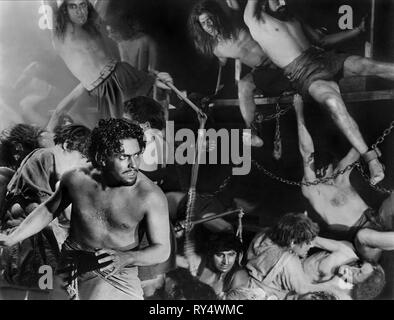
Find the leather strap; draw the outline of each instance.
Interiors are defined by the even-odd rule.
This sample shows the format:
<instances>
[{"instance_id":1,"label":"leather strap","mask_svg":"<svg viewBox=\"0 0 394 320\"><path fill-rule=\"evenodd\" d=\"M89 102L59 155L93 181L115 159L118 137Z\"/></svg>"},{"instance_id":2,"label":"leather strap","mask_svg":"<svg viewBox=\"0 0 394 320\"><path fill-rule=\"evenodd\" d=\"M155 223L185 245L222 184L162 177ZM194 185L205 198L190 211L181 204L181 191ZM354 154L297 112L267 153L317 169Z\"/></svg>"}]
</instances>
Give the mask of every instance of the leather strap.
<instances>
[{"instance_id":1,"label":"leather strap","mask_svg":"<svg viewBox=\"0 0 394 320\"><path fill-rule=\"evenodd\" d=\"M371 162L373 160L377 159L382 156L382 155L379 149L377 148L369 151L362 155L363 160L367 163Z\"/></svg>"}]
</instances>

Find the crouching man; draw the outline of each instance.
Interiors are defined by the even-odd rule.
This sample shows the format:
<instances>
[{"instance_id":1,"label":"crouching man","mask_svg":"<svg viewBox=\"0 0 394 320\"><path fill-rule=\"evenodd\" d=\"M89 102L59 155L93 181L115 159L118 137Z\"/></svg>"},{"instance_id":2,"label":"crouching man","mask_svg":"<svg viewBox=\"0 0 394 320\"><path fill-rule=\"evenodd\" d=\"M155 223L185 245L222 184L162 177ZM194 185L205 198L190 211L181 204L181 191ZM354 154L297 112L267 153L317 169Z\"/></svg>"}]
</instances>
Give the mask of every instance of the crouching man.
<instances>
[{"instance_id":1,"label":"crouching man","mask_svg":"<svg viewBox=\"0 0 394 320\"><path fill-rule=\"evenodd\" d=\"M74 170L64 174L61 179L59 188L54 195L32 212L16 230L8 236L0 235L0 246L11 246L39 232L61 213L68 205L72 205L70 236L63 245L61 267L54 281L53 299L66 299L68 294L72 299L91 300L139 300L144 298L136 266L144 266L164 262L170 254L169 233L169 222L166 198L159 188L139 172L139 158L144 149L143 132L139 127L124 120L111 119L100 121L99 125L93 130L88 147L88 157L92 165L87 168ZM138 250L138 226L145 217L150 245L142 250ZM67 292L63 290L65 280Z\"/></svg>"}]
</instances>

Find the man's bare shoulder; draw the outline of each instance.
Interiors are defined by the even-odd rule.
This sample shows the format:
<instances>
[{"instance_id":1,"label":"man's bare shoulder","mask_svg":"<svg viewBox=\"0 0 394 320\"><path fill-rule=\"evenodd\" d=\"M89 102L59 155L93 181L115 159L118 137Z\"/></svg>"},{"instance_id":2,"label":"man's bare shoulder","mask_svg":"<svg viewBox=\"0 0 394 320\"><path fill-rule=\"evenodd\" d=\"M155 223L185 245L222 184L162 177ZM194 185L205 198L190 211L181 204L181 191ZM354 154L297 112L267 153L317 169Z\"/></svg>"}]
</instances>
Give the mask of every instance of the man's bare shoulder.
<instances>
[{"instance_id":1,"label":"man's bare shoulder","mask_svg":"<svg viewBox=\"0 0 394 320\"><path fill-rule=\"evenodd\" d=\"M154 205L160 204L167 201L164 192L153 182L143 174L139 172L138 191L142 197L143 197Z\"/></svg>"},{"instance_id":2,"label":"man's bare shoulder","mask_svg":"<svg viewBox=\"0 0 394 320\"><path fill-rule=\"evenodd\" d=\"M92 167L93 166L89 166L87 167L83 167L74 169L67 172L63 174L61 179L63 183L78 183L82 182L82 180L88 181L89 180L93 180L94 175L97 170Z\"/></svg>"}]
</instances>

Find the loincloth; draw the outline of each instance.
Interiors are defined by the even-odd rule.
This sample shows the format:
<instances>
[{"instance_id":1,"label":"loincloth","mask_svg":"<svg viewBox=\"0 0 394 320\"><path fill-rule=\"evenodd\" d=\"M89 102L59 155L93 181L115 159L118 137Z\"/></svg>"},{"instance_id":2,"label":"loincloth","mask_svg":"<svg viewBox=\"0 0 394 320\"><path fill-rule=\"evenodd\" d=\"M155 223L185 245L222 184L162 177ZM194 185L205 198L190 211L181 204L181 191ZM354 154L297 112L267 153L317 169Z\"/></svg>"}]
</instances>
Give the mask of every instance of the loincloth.
<instances>
[{"instance_id":1,"label":"loincloth","mask_svg":"<svg viewBox=\"0 0 394 320\"><path fill-rule=\"evenodd\" d=\"M68 240L63 244L61 262L61 266L58 270L58 274L66 275L68 284L66 288L70 298L75 300L79 299L79 291L85 286L100 286L101 283L106 283L118 290L121 295L126 295L131 300L143 300L143 293L140 280L138 277L138 268L133 266L127 266L120 270L114 275L107 277L107 273L101 272L98 265L97 259L94 254L95 250L87 250L76 243ZM109 300L116 299L115 296L102 297Z\"/></svg>"},{"instance_id":2,"label":"loincloth","mask_svg":"<svg viewBox=\"0 0 394 320\"><path fill-rule=\"evenodd\" d=\"M354 242L358 232L362 229L367 229L365 228L372 229L378 231L386 231L386 226L385 228L384 223L379 214L380 213L371 208L367 208L357 222L350 228L348 232L350 241Z\"/></svg>"},{"instance_id":3,"label":"loincloth","mask_svg":"<svg viewBox=\"0 0 394 320\"><path fill-rule=\"evenodd\" d=\"M298 92L305 96L309 94L309 89L312 83L319 80L336 81L343 77L343 67L345 60L351 55L343 53L336 53L332 51L327 52L317 47L311 47L305 51L297 58L283 69L284 74L293 85Z\"/></svg>"},{"instance_id":4,"label":"loincloth","mask_svg":"<svg viewBox=\"0 0 394 320\"><path fill-rule=\"evenodd\" d=\"M262 94L266 96L272 97L281 95L284 92L291 91L293 90L292 85L286 77L284 76L283 71L278 68L273 68L266 64L265 64L254 67L251 72L253 80L257 90L256 94Z\"/></svg>"},{"instance_id":5,"label":"loincloth","mask_svg":"<svg viewBox=\"0 0 394 320\"><path fill-rule=\"evenodd\" d=\"M146 73L136 69L126 62L121 62L111 61L103 70L99 78L86 88L90 94L97 97L97 105L101 118L105 119L112 118L121 118L123 115L123 103L133 98L139 96L148 96L155 81L154 77Z\"/></svg>"}]
</instances>

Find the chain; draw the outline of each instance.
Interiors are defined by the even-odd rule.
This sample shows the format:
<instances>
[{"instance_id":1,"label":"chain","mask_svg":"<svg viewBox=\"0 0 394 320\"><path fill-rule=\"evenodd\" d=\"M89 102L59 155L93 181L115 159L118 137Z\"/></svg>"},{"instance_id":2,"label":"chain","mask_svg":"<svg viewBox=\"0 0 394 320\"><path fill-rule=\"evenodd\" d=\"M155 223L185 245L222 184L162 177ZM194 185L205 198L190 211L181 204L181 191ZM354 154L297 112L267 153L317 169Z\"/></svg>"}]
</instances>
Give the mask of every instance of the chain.
<instances>
[{"instance_id":1,"label":"chain","mask_svg":"<svg viewBox=\"0 0 394 320\"><path fill-rule=\"evenodd\" d=\"M356 167L358 162L349 165L343 169L338 171L334 174L332 176L326 177L309 182L298 182L289 180L278 176L274 174L265 168L255 160L252 160L252 163L258 170L263 172L264 174L272 179L288 185L301 187L304 186L308 187L311 186L316 186L320 184L326 184L336 179L340 176L345 174L347 172L353 170L355 166Z\"/></svg>"},{"instance_id":2,"label":"chain","mask_svg":"<svg viewBox=\"0 0 394 320\"><path fill-rule=\"evenodd\" d=\"M200 194L200 197L205 199L212 198L216 197L226 189L230 183L232 176L227 176L229 177L226 177L215 192L211 193Z\"/></svg>"},{"instance_id":3,"label":"chain","mask_svg":"<svg viewBox=\"0 0 394 320\"><path fill-rule=\"evenodd\" d=\"M280 109L280 111L277 110L275 113L267 116L265 116L261 113L258 112L256 115L256 119L255 122L258 123L266 122L270 121L274 119L277 119L281 117L287 113L291 108L292 110L292 106L290 106L284 109ZM279 105L280 104L276 105L279 106Z\"/></svg>"},{"instance_id":4,"label":"chain","mask_svg":"<svg viewBox=\"0 0 394 320\"><path fill-rule=\"evenodd\" d=\"M394 191L392 190L386 189L386 188L371 184L369 176L365 171L363 166L361 163L357 163L357 168L359 172L364 179L369 185L371 188L378 192L385 194L390 194Z\"/></svg>"},{"instance_id":5,"label":"chain","mask_svg":"<svg viewBox=\"0 0 394 320\"><path fill-rule=\"evenodd\" d=\"M276 160L280 160L280 159L282 155L282 145L281 134L280 121L280 117L279 115L276 119L276 126L275 130L274 147L273 156ZM281 108L280 110L280 105L281 104L277 103L276 108L277 114L280 114Z\"/></svg>"},{"instance_id":6,"label":"chain","mask_svg":"<svg viewBox=\"0 0 394 320\"><path fill-rule=\"evenodd\" d=\"M277 181L287 185L300 187L304 186L308 187L312 186L316 186L320 184L326 184L337 179L340 176L346 173L352 171L356 167L362 176L368 183L373 189L379 192L389 194L394 191L381 187L379 187L370 183L370 179L368 175L365 171L359 160L347 166L343 169L338 171L331 176L323 178L310 182L303 182L305 181L298 182L289 180L278 176L268 170L260 164L255 160L252 160L252 164L260 171L270 178ZM203 198L210 198L215 197L219 194L223 192L229 184L231 180L231 176L226 177L218 189L218 190L213 193L199 195ZM392 121L387 129L385 129L383 133L372 146L372 149L376 149L378 145L382 144L387 136L391 134L394 129L394 121ZM268 121L277 118L279 118L288 112L292 107L289 107L278 112L263 119L261 117L260 123L263 121ZM260 122L257 119L256 122Z\"/></svg>"},{"instance_id":7,"label":"chain","mask_svg":"<svg viewBox=\"0 0 394 320\"><path fill-rule=\"evenodd\" d=\"M391 134L394 128L394 121L392 121L389 126L377 140L372 146L372 149L376 149L378 145L382 144L385 140L386 137Z\"/></svg>"}]
</instances>

